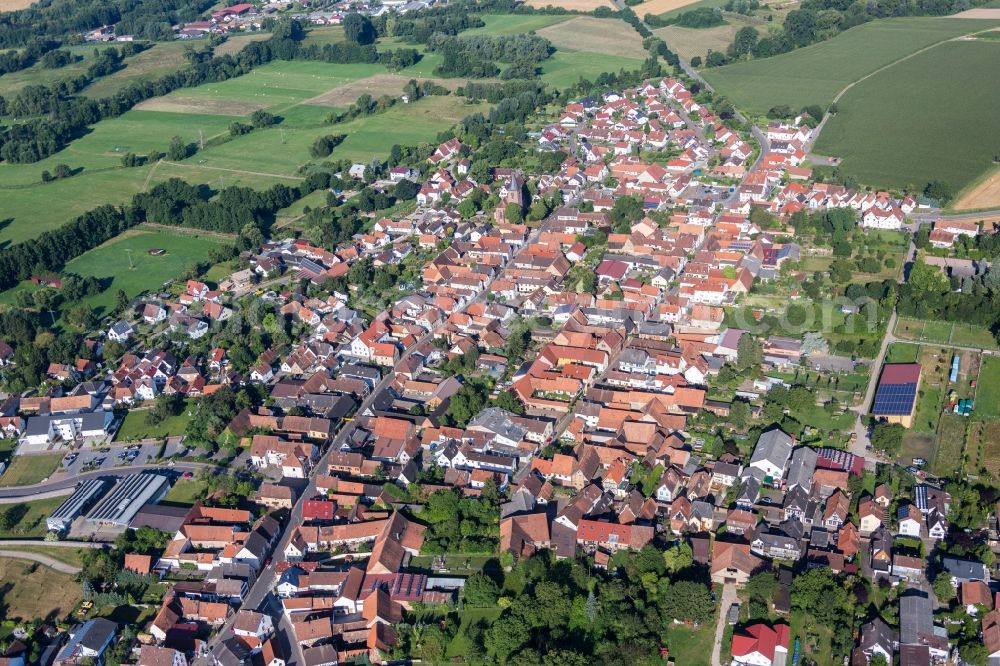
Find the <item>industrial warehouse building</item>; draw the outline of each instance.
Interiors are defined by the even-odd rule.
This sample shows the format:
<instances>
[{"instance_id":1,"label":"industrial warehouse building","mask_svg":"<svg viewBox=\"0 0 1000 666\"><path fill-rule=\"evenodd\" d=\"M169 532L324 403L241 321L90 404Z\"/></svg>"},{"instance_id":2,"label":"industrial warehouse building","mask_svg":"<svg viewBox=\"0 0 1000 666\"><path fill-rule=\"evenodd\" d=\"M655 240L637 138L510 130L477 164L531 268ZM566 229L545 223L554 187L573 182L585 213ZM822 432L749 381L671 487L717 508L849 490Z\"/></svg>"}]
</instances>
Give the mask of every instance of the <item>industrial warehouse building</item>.
<instances>
[{"instance_id":1,"label":"industrial warehouse building","mask_svg":"<svg viewBox=\"0 0 1000 666\"><path fill-rule=\"evenodd\" d=\"M166 476L154 473L139 473L123 477L114 487L97 505L85 520L90 524L125 529L144 505L158 502L169 491L170 483Z\"/></svg>"},{"instance_id":2,"label":"industrial warehouse building","mask_svg":"<svg viewBox=\"0 0 1000 666\"><path fill-rule=\"evenodd\" d=\"M67 531L74 520L85 513L104 493L108 484L102 479L92 479L85 481L78 485L74 492L47 518L47 528L51 531L63 533Z\"/></svg>"}]
</instances>

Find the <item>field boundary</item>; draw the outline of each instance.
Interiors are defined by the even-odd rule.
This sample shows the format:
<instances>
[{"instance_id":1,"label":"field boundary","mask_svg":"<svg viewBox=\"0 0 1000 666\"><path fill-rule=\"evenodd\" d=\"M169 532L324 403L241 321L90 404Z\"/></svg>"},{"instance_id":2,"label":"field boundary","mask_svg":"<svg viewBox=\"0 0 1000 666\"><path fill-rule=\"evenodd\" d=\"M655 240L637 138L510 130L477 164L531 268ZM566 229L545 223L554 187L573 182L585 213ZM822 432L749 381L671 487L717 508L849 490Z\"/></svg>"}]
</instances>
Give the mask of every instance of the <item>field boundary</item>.
<instances>
[{"instance_id":1,"label":"field boundary","mask_svg":"<svg viewBox=\"0 0 1000 666\"><path fill-rule=\"evenodd\" d=\"M221 167L211 166L194 163L185 163L160 160L166 164L183 168L189 167L194 168L228 172L247 175L278 178L299 181L305 181L304 177L251 171Z\"/></svg>"}]
</instances>

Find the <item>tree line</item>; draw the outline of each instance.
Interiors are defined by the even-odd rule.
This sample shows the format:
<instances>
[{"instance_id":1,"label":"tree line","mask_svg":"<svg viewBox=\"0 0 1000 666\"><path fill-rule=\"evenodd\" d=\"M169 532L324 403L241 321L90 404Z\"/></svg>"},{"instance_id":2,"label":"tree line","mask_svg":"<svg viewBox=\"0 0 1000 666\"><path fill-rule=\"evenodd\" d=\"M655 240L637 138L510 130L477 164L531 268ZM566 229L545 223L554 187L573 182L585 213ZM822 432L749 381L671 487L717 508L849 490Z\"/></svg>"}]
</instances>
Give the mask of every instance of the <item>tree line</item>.
<instances>
[{"instance_id":1,"label":"tree line","mask_svg":"<svg viewBox=\"0 0 1000 666\"><path fill-rule=\"evenodd\" d=\"M942 16L974 6L982 5L987 0L921 0L914 2L899 0L890 0L882 2L850 3L839 0L804 0L799 8L789 12L781 29L762 36L753 26L747 26L739 30L725 53L718 51L709 51L705 63L709 67L723 65L733 60L740 59L769 57L831 38L843 31L877 19L908 16Z\"/></svg>"},{"instance_id":2,"label":"tree line","mask_svg":"<svg viewBox=\"0 0 1000 666\"><path fill-rule=\"evenodd\" d=\"M68 41L79 42L80 34L107 25L116 25L117 34L129 34L138 38L173 39L172 25L195 19L214 4L209 0L160 0L155 3L137 2L133 0L50 0L16 11L4 13L0 19L0 48L15 48L27 46L33 39L66 37Z\"/></svg>"}]
</instances>

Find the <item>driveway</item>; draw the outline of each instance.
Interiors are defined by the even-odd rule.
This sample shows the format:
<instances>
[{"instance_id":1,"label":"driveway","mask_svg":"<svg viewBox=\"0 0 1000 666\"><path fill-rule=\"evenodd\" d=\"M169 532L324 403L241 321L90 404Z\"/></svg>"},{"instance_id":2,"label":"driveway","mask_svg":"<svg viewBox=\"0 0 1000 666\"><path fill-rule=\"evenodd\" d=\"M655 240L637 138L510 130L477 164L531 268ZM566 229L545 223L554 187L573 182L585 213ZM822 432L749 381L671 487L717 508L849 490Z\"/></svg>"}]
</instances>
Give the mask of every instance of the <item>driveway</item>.
<instances>
[{"instance_id":1,"label":"driveway","mask_svg":"<svg viewBox=\"0 0 1000 666\"><path fill-rule=\"evenodd\" d=\"M724 584L720 601L720 610L716 629L711 660L712 666L721 666L721 649L727 623L728 611L732 604L738 602L737 589L735 584Z\"/></svg>"}]
</instances>

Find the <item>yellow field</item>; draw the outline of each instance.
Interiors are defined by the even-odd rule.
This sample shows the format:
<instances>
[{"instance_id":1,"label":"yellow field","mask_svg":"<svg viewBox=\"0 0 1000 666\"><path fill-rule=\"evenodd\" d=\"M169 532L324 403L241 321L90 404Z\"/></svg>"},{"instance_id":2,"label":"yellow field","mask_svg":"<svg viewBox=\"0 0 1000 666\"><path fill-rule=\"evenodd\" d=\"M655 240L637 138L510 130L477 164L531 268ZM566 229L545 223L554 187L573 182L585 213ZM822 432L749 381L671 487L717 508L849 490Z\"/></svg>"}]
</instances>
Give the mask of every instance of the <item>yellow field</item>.
<instances>
[{"instance_id":1,"label":"yellow field","mask_svg":"<svg viewBox=\"0 0 1000 666\"><path fill-rule=\"evenodd\" d=\"M38 0L0 0L0 12L13 11L26 8Z\"/></svg>"}]
</instances>

